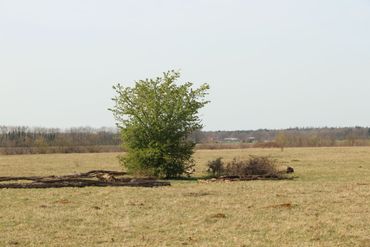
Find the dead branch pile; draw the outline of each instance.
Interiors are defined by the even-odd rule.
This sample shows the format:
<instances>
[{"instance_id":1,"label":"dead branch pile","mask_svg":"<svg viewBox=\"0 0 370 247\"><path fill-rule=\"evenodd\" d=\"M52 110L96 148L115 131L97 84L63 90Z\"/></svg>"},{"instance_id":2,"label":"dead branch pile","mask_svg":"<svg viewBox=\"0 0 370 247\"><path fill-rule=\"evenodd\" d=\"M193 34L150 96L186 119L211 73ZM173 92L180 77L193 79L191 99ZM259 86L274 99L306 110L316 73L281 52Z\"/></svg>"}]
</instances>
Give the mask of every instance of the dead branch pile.
<instances>
[{"instance_id":1,"label":"dead branch pile","mask_svg":"<svg viewBox=\"0 0 370 247\"><path fill-rule=\"evenodd\" d=\"M239 180L237 181L246 180L261 180L266 179L273 180L290 179L286 174L295 172L293 168L289 166L279 166L277 160L271 158L266 156L251 156L246 160L242 160L235 158L231 161L225 164L221 157L208 162L208 170L209 174L213 177L213 181L224 181L222 180L232 181Z\"/></svg>"},{"instance_id":2,"label":"dead branch pile","mask_svg":"<svg viewBox=\"0 0 370 247\"><path fill-rule=\"evenodd\" d=\"M294 178L292 177L282 177L274 175L249 175L247 176L242 176L244 177L236 176L222 176L214 178L206 179L199 179L198 182L201 183L205 183L222 182L226 183L236 181L242 181L261 180L290 180Z\"/></svg>"},{"instance_id":3,"label":"dead branch pile","mask_svg":"<svg viewBox=\"0 0 370 247\"><path fill-rule=\"evenodd\" d=\"M150 178L136 178L122 177L127 174L124 172L101 170L94 170L89 172L70 175L58 176L44 176L0 177L0 188L50 188L73 187L84 187L91 186L102 187L113 186L117 187L119 186L142 187L170 186L170 182L160 181Z\"/></svg>"}]
</instances>

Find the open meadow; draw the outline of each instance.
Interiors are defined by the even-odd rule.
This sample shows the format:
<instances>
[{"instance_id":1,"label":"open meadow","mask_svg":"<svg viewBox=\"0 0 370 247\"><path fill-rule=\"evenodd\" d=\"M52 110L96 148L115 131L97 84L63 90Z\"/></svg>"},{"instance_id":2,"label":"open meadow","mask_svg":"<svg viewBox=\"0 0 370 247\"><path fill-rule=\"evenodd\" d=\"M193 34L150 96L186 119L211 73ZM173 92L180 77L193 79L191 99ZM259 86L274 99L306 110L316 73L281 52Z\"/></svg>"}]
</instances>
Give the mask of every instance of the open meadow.
<instances>
[{"instance_id":1,"label":"open meadow","mask_svg":"<svg viewBox=\"0 0 370 247\"><path fill-rule=\"evenodd\" d=\"M145 188L111 187L67 188L51 189L0 189L0 246L256 246L370 246L370 147L342 147L338 148L287 148L282 152L278 149L208 150L198 150L195 155L197 164L195 177L206 175L206 161L222 156L226 161L235 157L246 158L250 155L270 155L287 165L295 167L294 180L270 181L247 181L224 183L200 183L195 180L174 180L171 187ZM60 175L99 169L120 170L116 153L99 153L95 154L56 154L0 156L0 176Z\"/></svg>"}]
</instances>

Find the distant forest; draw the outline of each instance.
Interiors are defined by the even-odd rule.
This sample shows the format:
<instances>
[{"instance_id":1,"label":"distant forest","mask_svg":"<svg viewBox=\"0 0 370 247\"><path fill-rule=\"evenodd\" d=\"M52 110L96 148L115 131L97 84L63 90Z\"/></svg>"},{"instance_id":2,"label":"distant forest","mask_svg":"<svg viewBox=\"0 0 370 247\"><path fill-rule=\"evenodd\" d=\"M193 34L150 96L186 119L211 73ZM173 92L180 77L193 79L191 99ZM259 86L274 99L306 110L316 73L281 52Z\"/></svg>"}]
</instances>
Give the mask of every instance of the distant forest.
<instances>
[{"instance_id":1,"label":"distant forest","mask_svg":"<svg viewBox=\"0 0 370 247\"><path fill-rule=\"evenodd\" d=\"M45 153L74 153L97 152L115 152L122 151L120 147L120 139L116 129L114 128L102 128L96 129L88 127L71 128L64 130L52 128L37 128L0 126L0 153L5 154L22 154Z\"/></svg>"},{"instance_id":2,"label":"distant forest","mask_svg":"<svg viewBox=\"0 0 370 247\"><path fill-rule=\"evenodd\" d=\"M323 128L295 128L276 130L261 129L257 130L217 131L198 131L192 134L190 139L196 142L198 149L246 148L261 147L269 148L278 147L306 147L339 146L368 146L370 143L370 128L366 127L349 127L333 128L325 127ZM59 129L43 128L17 127L0 126L0 154L7 154L58 153L89 152L118 152L123 151L120 145L121 143L118 130L114 128L100 128L98 129L86 127L73 128L64 130Z\"/></svg>"}]
</instances>

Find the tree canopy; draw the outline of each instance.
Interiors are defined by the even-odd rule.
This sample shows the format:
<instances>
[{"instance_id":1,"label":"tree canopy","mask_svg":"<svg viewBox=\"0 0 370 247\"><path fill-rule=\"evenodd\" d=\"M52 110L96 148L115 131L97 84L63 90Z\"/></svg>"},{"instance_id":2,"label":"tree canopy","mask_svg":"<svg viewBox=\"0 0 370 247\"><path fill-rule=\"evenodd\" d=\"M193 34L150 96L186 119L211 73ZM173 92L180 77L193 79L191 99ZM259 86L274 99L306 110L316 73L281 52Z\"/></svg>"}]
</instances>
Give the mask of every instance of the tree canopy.
<instances>
[{"instance_id":1,"label":"tree canopy","mask_svg":"<svg viewBox=\"0 0 370 247\"><path fill-rule=\"evenodd\" d=\"M199 88L193 89L193 83L189 82L177 85L176 82L180 77L180 73L174 70L163 73L162 77L155 78L136 81L134 87L128 87L118 84L113 87L117 94L114 98L115 105L112 111L120 129L124 148L127 150L127 154L121 157L121 161L125 168L130 172L153 176L168 177L177 177L189 172L193 165L193 161L192 156L195 143L188 138L191 133L203 127L199 115L199 110L209 102L204 99L210 86L207 84L202 84Z\"/></svg>"}]
</instances>

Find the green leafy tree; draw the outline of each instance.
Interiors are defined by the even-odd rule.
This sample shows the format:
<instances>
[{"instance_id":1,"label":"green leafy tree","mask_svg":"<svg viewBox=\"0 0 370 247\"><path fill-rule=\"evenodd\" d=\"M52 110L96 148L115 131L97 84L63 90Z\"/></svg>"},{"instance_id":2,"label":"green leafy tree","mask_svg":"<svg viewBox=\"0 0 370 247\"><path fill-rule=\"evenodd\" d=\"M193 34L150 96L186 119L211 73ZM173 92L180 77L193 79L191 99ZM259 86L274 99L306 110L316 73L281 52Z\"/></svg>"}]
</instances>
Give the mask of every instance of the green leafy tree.
<instances>
[{"instance_id":1,"label":"green leafy tree","mask_svg":"<svg viewBox=\"0 0 370 247\"><path fill-rule=\"evenodd\" d=\"M186 174L190 174L195 162L192 158L193 151L195 144L188 138L191 133L202 128L201 121L199 117L199 110L209 102L204 99L209 88L209 84L203 84L198 89L193 89L193 84L189 82L179 85L175 83L180 78L180 73L172 70L164 73L162 77L136 81L134 87L126 87L118 84L113 87L117 94L113 99L115 104L112 111L119 127L124 149L128 151L125 156L120 157L121 163L129 172L138 174L162 177L176 177Z\"/></svg>"}]
</instances>

